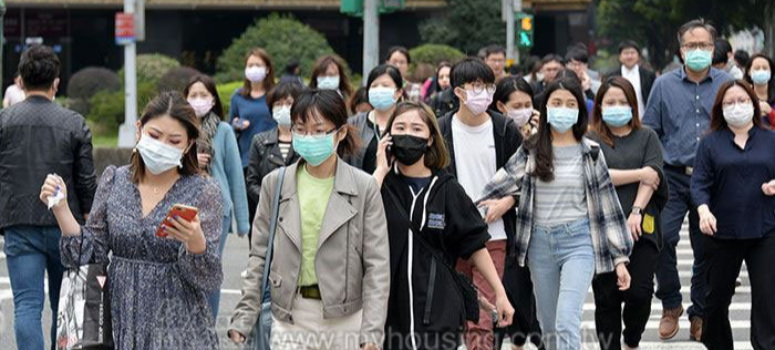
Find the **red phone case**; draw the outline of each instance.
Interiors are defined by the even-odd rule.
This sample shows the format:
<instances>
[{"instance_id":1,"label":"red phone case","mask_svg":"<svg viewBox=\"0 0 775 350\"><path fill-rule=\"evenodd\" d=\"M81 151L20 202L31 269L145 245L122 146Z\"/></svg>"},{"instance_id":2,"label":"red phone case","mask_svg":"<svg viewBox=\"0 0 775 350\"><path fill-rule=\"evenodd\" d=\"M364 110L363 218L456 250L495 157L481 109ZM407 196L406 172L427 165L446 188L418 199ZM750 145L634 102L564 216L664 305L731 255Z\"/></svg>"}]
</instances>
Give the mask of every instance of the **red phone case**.
<instances>
[{"instance_id":1,"label":"red phone case","mask_svg":"<svg viewBox=\"0 0 775 350\"><path fill-rule=\"evenodd\" d=\"M162 228L163 225L171 226L171 218L175 216L182 218L187 221L192 221L196 216L198 212L197 208L184 205L180 204L175 204L170 210L163 222L159 227L156 232L156 236L166 238L168 235Z\"/></svg>"}]
</instances>

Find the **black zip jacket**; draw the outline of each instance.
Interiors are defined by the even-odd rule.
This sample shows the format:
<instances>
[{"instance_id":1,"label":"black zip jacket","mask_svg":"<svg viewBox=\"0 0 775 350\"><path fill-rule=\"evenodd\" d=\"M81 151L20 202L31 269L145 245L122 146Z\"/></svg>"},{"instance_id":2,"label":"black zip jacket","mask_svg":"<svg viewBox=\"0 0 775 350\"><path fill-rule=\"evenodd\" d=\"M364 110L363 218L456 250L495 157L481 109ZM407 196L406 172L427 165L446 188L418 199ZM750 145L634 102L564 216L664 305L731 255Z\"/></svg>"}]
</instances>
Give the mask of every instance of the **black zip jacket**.
<instances>
[{"instance_id":1,"label":"black zip jacket","mask_svg":"<svg viewBox=\"0 0 775 350\"><path fill-rule=\"evenodd\" d=\"M496 157L496 169L502 168L522 144L523 139L521 133L515 123L509 118L505 117L499 113L489 110L488 113L492 119L493 127ZM455 161L455 153L452 128L452 118L457 111L456 110L449 113L439 120L440 129L450 155L450 164L445 170L457 178L457 169ZM516 210L510 210L502 217L507 237L507 256L512 257L516 257L516 242L515 238L516 230ZM515 199L515 203L520 202Z\"/></svg>"},{"instance_id":2,"label":"black zip jacket","mask_svg":"<svg viewBox=\"0 0 775 350\"><path fill-rule=\"evenodd\" d=\"M386 340L385 349L403 349L407 344L397 344L406 338L394 336L398 334L406 335L412 332L419 334L456 334L463 331L464 313L462 295L456 292L455 282L440 263L432 264L433 257L415 235L421 235L437 252L444 256L447 263L454 266L458 258L468 259L474 252L484 248L490 237L478 211L463 189L450 174L444 171L435 172L430 181L419 193L415 193L401 175L394 169L385 179L381 190L388 224L391 271L391 289L386 326ZM435 348L430 344L418 344L418 349ZM396 343L391 345L391 332ZM410 227L415 227L414 233L410 234ZM410 223L408 215L413 215ZM433 272L431 266L437 267Z\"/></svg>"}]
</instances>

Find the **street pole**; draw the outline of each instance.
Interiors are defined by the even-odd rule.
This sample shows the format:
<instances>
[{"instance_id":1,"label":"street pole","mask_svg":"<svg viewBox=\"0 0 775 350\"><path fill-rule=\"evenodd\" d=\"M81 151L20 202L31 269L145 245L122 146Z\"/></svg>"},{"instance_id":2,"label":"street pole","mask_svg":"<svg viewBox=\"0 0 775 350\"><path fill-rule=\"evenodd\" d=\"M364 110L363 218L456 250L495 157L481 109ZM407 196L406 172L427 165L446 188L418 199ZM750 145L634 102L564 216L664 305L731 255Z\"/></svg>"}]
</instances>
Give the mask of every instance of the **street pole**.
<instances>
[{"instance_id":1,"label":"street pole","mask_svg":"<svg viewBox=\"0 0 775 350\"><path fill-rule=\"evenodd\" d=\"M506 48L506 59L514 59L515 25L514 11L513 4L514 6L513 0L505 0L505 6L502 7L504 12L505 12L504 16L506 20L507 27Z\"/></svg>"},{"instance_id":2,"label":"street pole","mask_svg":"<svg viewBox=\"0 0 775 350\"><path fill-rule=\"evenodd\" d=\"M133 41L124 45L125 103L125 121L119 128L118 147L123 148L133 148L135 144L137 112L137 85L136 62L136 43ZM124 12L127 14L135 14L135 0L124 0Z\"/></svg>"},{"instance_id":3,"label":"street pole","mask_svg":"<svg viewBox=\"0 0 775 350\"><path fill-rule=\"evenodd\" d=\"M379 25L378 4L378 0L364 0L363 21L364 21L363 40L363 85L366 81L366 78L374 67L378 66L379 44Z\"/></svg>"}]
</instances>

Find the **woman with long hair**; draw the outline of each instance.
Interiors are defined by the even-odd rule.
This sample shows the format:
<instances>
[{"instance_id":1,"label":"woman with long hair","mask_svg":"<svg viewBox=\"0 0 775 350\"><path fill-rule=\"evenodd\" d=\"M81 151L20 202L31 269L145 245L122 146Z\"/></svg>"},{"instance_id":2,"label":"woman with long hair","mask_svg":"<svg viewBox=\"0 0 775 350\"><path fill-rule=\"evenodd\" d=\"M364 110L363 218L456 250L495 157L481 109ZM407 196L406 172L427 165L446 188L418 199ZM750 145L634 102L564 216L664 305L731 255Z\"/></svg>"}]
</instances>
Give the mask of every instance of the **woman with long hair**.
<instances>
[{"instance_id":1,"label":"woman with long hair","mask_svg":"<svg viewBox=\"0 0 775 350\"><path fill-rule=\"evenodd\" d=\"M346 102L353 93L344 63L338 56L332 55L326 55L319 58L316 62L310 79L309 86L312 89L323 89L334 90L340 93Z\"/></svg>"},{"instance_id":2,"label":"woman with long hair","mask_svg":"<svg viewBox=\"0 0 775 350\"><path fill-rule=\"evenodd\" d=\"M263 48L255 48L246 55L245 62L245 77L243 86L235 91L231 98L229 116L232 125L236 131L243 169L247 169L249 148L253 136L276 126L266 102L266 94L275 86L275 74L271 57Z\"/></svg>"},{"instance_id":3,"label":"woman with long hair","mask_svg":"<svg viewBox=\"0 0 775 350\"><path fill-rule=\"evenodd\" d=\"M222 255L231 226L232 218L236 219L238 235L244 236L250 232L248 203L246 193L245 181L241 167L239 150L233 128L227 123L223 121L223 108L213 79L205 75L198 75L193 77L182 92L200 120L200 134L197 140L197 154L199 165L203 172L211 176L218 182L221 192L223 208L222 228L218 253ZM209 301L214 315L217 319L220 299L220 288L210 296Z\"/></svg>"},{"instance_id":4,"label":"woman with long hair","mask_svg":"<svg viewBox=\"0 0 775 350\"><path fill-rule=\"evenodd\" d=\"M605 158L597 144L584 137L588 123L584 97L577 79L561 78L548 85L540 110L541 114L537 134L531 137L485 187L483 196L479 201L519 195L516 236L519 265L528 264L534 285L538 316L547 349L581 349L581 319L584 301L594 275L616 271L618 288L625 290L629 288L630 277L626 267L633 243L606 164Z\"/></svg>"}]
</instances>

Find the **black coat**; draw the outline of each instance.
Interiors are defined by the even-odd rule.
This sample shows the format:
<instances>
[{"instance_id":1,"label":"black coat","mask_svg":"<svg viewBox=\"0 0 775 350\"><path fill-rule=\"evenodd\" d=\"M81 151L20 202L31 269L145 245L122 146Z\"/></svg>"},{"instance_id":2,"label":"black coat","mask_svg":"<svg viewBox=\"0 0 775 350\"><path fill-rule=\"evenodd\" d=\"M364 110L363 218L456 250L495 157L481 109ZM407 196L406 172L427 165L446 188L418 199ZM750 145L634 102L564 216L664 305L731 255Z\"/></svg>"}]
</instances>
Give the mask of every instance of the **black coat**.
<instances>
[{"instance_id":1,"label":"black coat","mask_svg":"<svg viewBox=\"0 0 775 350\"><path fill-rule=\"evenodd\" d=\"M258 134L253 137L249 153L249 163L246 172L246 182L249 202L250 222L252 223L261 190L261 186L263 178L275 169L295 163L299 158L298 154L294 153L292 146L287 158L283 159L279 145L279 130L275 128Z\"/></svg>"},{"instance_id":2,"label":"black coat","mask_svg":"<svg viewBox=\"0 0 775 350\"><path fill-rule=\"evenodd\" d=\"M646 69L639 65L639 71L641 86L641 90L644 106L646 106L650 92L656 79L656 75L653 71ZM619 68L611 72L607 76L609 77L622 76L621 71L621 65ZM641 111L642 113L646 111Z\"/></svg>"},{"instance_id":3,"label":"black coat","mask_svg":"<svg viewBox=\"0 0 775 350\"><path fill-rule=\"evenodd\" d=\"M499 113L489 110L488 113L492 119L496 157L496 168L501 169L516 152L521 145L523 140L521 132L512 119L505 117ZM439 127L450 155L450 164L446 169L452 176L457 177L457 169L455 159L455 153L452 128L452 118L457 111L452 111L439 120ZM510 257L516 255L516 210L510 210L502 216L507 237L507 252Z\"/></svg>"},{"instance_id":4,"label":"black coat","mask_svg":"<svg viewBox=\"0 0 775 350\"><path fill-rule=\"evenodd\" d=\"M0 229L18 225L43 226L56 226L57 222L54 216L39 199L41 188L48 174L57 174L63 178L68 190L67 201L77 221L83 223L84 214L90 212L97 185L92 153L92 135L83 117L76 112L64 108L44 97L32 96L20 103L0 111Z\"/></svg>"},{"instance_id":5,"label":"black coat","mask_svg":"<svg viewBox=\"0 0 775 350\"><path fill-rule=\"evenodd\" d=\"M390 248L391 288L386 326L387 334L409 334L410 312L414 314L415 322L414 332L419 334L458 333L464 329L464 312L461 293L455 293L455 282L437 261L435 273L431 273L432 256L416 236L421 236L452 267L459 258L467 259L475 252L484 248L490 237L478 210L462 188L451 175L444 171L436 172L428 184L416 195L402 176L394 169L384 180L381 191L387 219ZM405 344L391 343L388 335L385 349L403 349ZM418 348L426 349L435 348L429 344L418 344ZM410 259L412 287L408 284ZM405 337L393 337L392 340L405 340ZM409 298L410 293L414 299L411 308ZM415 234L408 234L411 226Z\"/></svg>"}]
</instances>

